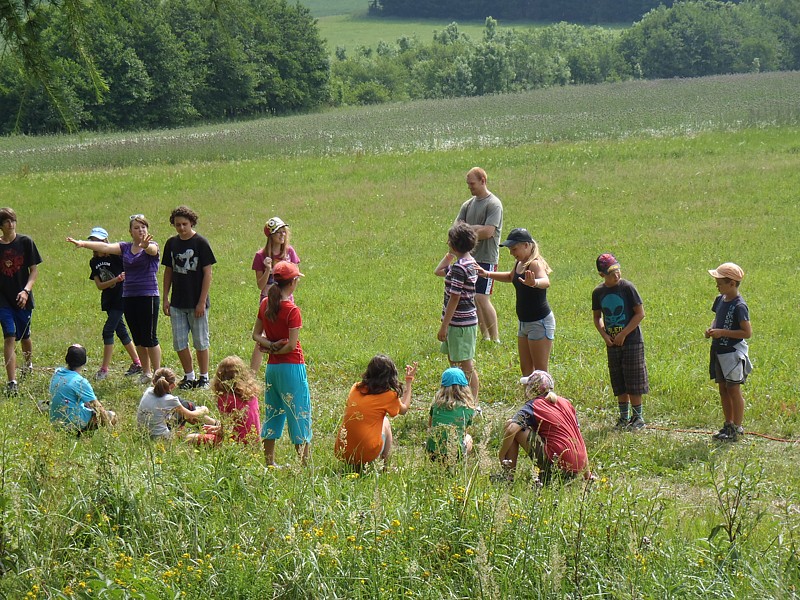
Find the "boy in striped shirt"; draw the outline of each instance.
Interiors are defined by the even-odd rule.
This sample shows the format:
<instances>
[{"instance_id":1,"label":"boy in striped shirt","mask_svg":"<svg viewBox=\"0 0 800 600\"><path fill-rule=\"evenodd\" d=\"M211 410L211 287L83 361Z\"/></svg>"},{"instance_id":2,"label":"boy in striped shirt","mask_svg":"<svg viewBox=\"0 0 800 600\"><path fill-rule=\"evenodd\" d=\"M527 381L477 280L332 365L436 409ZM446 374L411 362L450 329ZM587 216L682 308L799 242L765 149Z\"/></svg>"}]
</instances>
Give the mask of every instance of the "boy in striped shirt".
<instances>
[{"instance_id":1,"label":"boy in striped shirt","mask_svg":"<svg viewBox=\"0 0 800 600\"><path fill-rule=\"evenodd\" d=\"M442 352L448 355L450 365L462 369L467 379L474 398L477 403L479 384L479 380L474 361L477 338L478 321L475 297L477 277L477 263L470 254L477 242L477 236L472 227L463 222L455 225L448 231L448 242L449 250L435 269L435 275L445 278L444 300L441 325L437 337L442 343Z\"/></svg>"}]
</instances>

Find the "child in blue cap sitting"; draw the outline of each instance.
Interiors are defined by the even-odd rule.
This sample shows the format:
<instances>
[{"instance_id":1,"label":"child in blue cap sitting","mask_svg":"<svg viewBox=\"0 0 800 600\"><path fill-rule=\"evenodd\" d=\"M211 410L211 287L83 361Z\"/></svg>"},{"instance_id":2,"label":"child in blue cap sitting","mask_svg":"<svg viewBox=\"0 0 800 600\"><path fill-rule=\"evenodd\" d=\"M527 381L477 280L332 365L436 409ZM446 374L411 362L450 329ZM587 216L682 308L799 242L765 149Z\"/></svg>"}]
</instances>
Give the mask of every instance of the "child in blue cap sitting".
<instances>
[{"instance_id":1,"label":"child in blue cap sitting","mask_svg":"<svg viewBox=\"0 0 800 600\"><path fill-rule=\"evenodd\" d=\"M465 374L459 367L452 367L445 370L442 375L440 388L436 393L430 410L429 427L429 435L426 448L431 460L445 461L449 457L461 457L471 452L473 443L472 438L465 430L471 424L477 408ZM451 447L455 452L449 453Z\"/></svg>"}]
</instances>

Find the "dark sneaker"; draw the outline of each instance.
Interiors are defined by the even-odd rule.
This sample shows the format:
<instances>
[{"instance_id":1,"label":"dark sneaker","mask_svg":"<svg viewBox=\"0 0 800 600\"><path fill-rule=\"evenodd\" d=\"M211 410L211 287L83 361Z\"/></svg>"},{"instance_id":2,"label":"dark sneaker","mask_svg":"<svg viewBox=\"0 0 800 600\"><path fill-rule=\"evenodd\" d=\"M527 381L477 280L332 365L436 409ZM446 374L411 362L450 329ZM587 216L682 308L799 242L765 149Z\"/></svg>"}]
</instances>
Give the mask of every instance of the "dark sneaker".
<instances>
[{"instance_id":1,"label":"dark sneaker","mask_svg":"<svg viewBox=\"0 0 800 600\"><path fill-rule=\"evenodd\" d=\"M639 416L633 416L630 420L627 426L628 429L632 431L639 431L645 428L646 424L643 419Z\"/></svg>"},{"instance_id":2,"label":"dark sneaker","mask_svg":"<svg viewBox=\"0 0 800 600\"><path fill-rule=\"evenodd\" d=\"M725 440L727 439L732 428L732 424L726 422L721 429L716 433L712 435L713 439L720 440Z\"/></svg>"},{"instance_id":3,"label":"dark sneaker","mask_svg":"<svg viewBox=\"0 0 800 600\"><path fill-rule=\"evenodd\" d=\"M133 364L131 364L131 365L124 375L127 377L135 375L138 375L142 373L142 369L141 365Z\"/></svg>"},{"instance_id":4,"label":"dark sneaker","mask_svg":"<svg viewBox=\"0 0 800 600\"><path fill-rule=\"evenodd\" d=\"M8 381L6 388L6 395L10 397L16 397L18 394L18 385L16 381Z\"/></svg>"},{"instance_id":5,"label":"dark sneaker","mask_svg":"<svg viewBox=\"0 0 800 600\"><path fill-rule=\"evenodd\" d=\"M178 387L182 390L187 390L194 389L197 382L194 380L189 380L184 376L180 382Z\"/></svg>"},{"instance_id":6,"label":"dark sneaker","mask_svg":"<svg viewBox=\"0 0 800 600\"><path fill-rule=\"evenodd\" d=\"M20 368L20 376L23 378L29 377L33 372L33 367L32 363L28 363L21 367Z\"/></svg>"},{"instance_id":7,"label":"dark sneaker","mask_svg":"<svg viewBox=\"0 0 800 600\"><path fill-rule=\"evenodd\" d=\"M624 418L620 416L616 422L614 426L614 429L621 431L628 430L629 420Z\"/></svg>"},{"instance_id":8,"label":"dark sneaker","mask_svg":"<svg viewBox=\"0 0 800 600\"><path fill-rule=\"evenodd\" d=\"M207 377L200 376L194 383L194 388L197 389L209 389L209 381Z\"/></svg>"}]
</instances>

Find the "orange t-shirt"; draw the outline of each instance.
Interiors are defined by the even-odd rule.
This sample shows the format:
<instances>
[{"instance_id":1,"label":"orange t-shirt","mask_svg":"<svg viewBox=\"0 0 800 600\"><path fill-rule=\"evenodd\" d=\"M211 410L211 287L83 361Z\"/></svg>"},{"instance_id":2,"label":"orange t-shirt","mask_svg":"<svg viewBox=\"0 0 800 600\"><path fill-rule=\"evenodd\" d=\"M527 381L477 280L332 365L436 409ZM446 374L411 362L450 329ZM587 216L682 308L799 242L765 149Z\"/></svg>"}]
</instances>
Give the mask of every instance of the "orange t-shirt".
<instances>
[{"instance_id":1,"label":"orange t-shirt","mask_svg":"<svg viewBox=\"0 0 800 600\"><path fill-rule=\"evenodd\" d=\"M393 389L379 394L363 394L355 384L349 394L342 424L336 439L334 451L337 457L351 464L364 464L375 460L379 456L383 446L382 431L383 420L385 415L393 417L399 413L400 407L399 395Z\"/></svg>"}]
</instances>

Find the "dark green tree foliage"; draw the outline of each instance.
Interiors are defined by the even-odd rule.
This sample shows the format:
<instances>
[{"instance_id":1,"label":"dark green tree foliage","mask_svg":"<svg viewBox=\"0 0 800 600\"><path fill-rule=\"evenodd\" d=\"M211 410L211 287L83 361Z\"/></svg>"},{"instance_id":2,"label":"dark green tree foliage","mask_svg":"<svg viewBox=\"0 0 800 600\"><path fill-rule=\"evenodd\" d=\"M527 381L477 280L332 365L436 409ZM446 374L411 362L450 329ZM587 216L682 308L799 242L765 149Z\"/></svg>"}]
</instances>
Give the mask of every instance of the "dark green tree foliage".
<instances>
[{"instance_id":1,"label":"dark green tree foliage","mask_svg":"<svg viewBox=\"0 0 800 600\"><path fill-rule=\"evenodd\" d=\"M641 21L623 33L619 48L623 57L647 78L680 77L693 77L702 75L778 69L780 65L781 44L777 34L771 29L769 20L752 4L736 5L706 0L700 2L680 3L669 9L662 7L649 13Z\"/></svg>"},{"instance_id":2,"label":"dark green tree foliage","mask_svg":"<svg viewBox=\"0 0 800 600\"><path fill-rule=\"evenodd\" d=\"M277 114L313 108L328 100L329 65L325 49L308 9L282 0L105 0L85 5L88 15L84 20L85 44L74 44L74 26L67 14L50 5L41 6L37 32L38 53L49 60L46 78L29 69L21 53L5 53L0 56L0 132L19 131L29 133L57 131L74 122L84 128L135 129L181 125L203 119L228 118L241 115ZM81 53L94 57L107 88L101 97Z\"/></svg>"},{"instance_id":3,"label":"dark green tree foliage","mask_svg":"<svg viewBox=\"0 0 800 600\"><path fill-rule=\"evenodd\" d=\"M566 21L576 23L601 23L618 22L630 23L639 19L647 12L661 5L668 7L674 5L674 0L370 0L370 10L372 14L396 17L419 18L438 18L464 20L481 20L489 16L507 20Z\"/></svg>"},{"instance_id":4,"label":"dark green tree foliage","mask_svg":"<svg viewBox=\"0 0 800 600\"><path fill-rule=\"evenodd\" d=\"M459 31L456 22L434 33L432 43L424 44L415 39L400 38L395 45L382 42L376 55L363 51L350 58L342 51L332 68L335 103L355 104L414 98L441 98L511 92L558 85L619 81L636 77L689 77L725 73L800 68L800 3L796 0L768 0L736 4L703 0L676 4L672 8L661 7L648 13L642 20L623 32L562 22L534 30L498 29L496 21L489 16L481 40L474 41Z\"/></svg>"}]
</instances>

